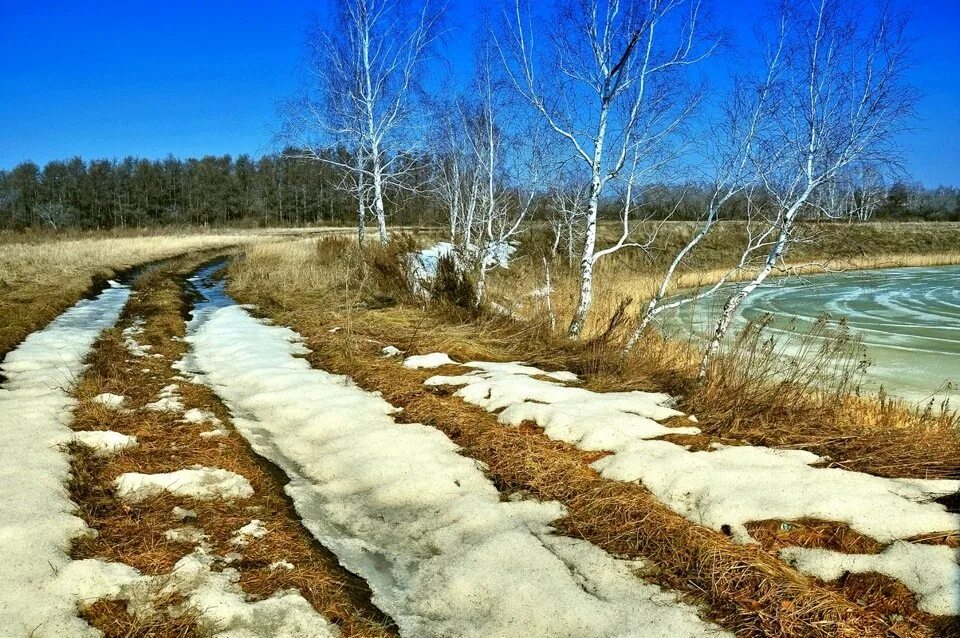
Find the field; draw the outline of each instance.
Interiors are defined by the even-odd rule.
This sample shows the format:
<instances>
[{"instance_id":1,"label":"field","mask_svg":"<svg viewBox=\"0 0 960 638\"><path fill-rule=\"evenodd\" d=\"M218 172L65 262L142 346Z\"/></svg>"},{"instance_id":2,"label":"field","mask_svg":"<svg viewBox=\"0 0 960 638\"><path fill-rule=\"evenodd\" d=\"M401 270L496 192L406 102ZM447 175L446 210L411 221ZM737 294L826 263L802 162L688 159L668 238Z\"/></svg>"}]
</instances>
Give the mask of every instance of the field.
<instances>
[{"instance_id":1,"label":"field","mask_svg":"<svg viewBox=\"0 0 960 638\"><path fill-rule=\"evenodd\" d=\"M574 271L558 258L550 259L551 307L530 292L544 285L547 230L528 232L510 268L492 275L490 308L477 310L461 304L470 282L438 277L426 297L410 283L408 253L435 240L435 233L399 233L389 246L358 249L352 236L308 236L303 232L0 239L0 353L5 354L0 395L0 532L0 624L30 636L635 636L944 637L960 631L960 421L953 410L918 412L894 400L858 394L850 344L841 341L789 366L771 355L762 334L744 336L722 354L705 384L697 380L698 352L650 330L629 357L618 356L623 332L690 226L666 225L649 253L619 252L600 265L596 306L586 339L571 342L562 335L574 301ZM811 225L819 241L799 245L786 268L792 271L960 263L960 224ZM724 226L682 274L675 290L713 282L744 232L741 225ZM119 272L150 263L118 284L104 283ZM823 386L826 368L837 383Z\"/></svg>"}]
</instances>

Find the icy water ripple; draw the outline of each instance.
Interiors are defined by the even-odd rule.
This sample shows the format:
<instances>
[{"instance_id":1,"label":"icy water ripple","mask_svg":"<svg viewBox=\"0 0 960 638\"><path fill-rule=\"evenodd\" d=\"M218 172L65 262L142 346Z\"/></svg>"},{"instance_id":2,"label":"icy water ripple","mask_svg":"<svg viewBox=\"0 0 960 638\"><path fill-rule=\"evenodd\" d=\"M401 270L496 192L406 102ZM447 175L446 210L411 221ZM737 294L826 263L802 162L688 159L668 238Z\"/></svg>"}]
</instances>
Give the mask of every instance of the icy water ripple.
<instances>
[{"instance_id":1,"label":"icy water ripple","mask_svg":"<svg viewBox=\"0 0 960 638\"><path fill-rule=\"evenodd\" d=\"M749 320L758 320L768 313L775 318L770 330L784 334L791 320L797 324L796 334L807 332L824 312L837 321L844 317L853 331L862 337L871 363L865 381L866 389L876 391L882 385L887 392L919 403L950 398L953 407L960 404L960 266L901 268L820 275L772 282L754 293L744 304L737 325L742 328ZM675 319L701 335L727 295L721 294L710 302L688 309Z\"/></svg>"}]
</instances>

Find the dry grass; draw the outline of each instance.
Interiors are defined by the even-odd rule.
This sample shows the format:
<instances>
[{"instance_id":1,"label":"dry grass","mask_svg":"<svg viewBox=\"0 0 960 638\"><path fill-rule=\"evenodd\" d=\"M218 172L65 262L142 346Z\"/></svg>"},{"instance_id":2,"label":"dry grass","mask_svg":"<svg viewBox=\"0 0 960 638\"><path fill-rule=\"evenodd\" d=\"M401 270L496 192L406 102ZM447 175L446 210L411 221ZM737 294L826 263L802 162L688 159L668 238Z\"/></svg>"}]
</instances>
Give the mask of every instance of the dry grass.
<instances>
[{"instance_id":1,"label":"dry grass","mask_svg":"<svg viewBox=\"0 0 960 638\"><path fill-rule=\"evenodd\" d=\"M587 466L598 457L549 440L536 427L502 428L493 415L421 385L428 372L406 370L379 356L379 349L388 343L412 352L446 351L459 359L526 360L551 368L566 368L587 375L587 386L600 390L628 387L647 389L682 389L690 387L690 349L672 342L647 342L641 356L615 366L605 365L611 345L603 338L571 344L545 330L542 322L518 322L498 317L473 317L446 306L418 306L394 272L384 272L383 255L371 250L363 260L346 243L328 241L256 247L231 268L231 290L244 301L256 303L275 321L294 327L308 338L313 365L348 375L403 409L403 419L435 425L465 449L465 453L484 462L498 487L564 503L570 512L562 531L586 539L615 554L651 559L657 566L650 578L709 603L712 617L743 636L950 635L956 625L944 626L917 610L912 596L899 584L875 575L852 577L837 585L822 585L793 571L774 556L780 536L759 532L765 548L737 546L723 535L692 524L666 508L641 486L604 480ZM875 420L876 432L851 419L848 432L817 438L841 421L836 416L824 422L814 408L825 404L824 398L811 397L808 403L774 411L784 394L801 402L811 392L810 386L769 388L738 394L739 407L720 402L725 389L716 385L695 398L715 402L712 413L704 403L700 423L709 429L701 446L728 436L764 438L771 445L791 438L808 442L814 449L847 451L838 461L862 469L880 466L902 453L924 420L895 406L886 406L885 421ZM831 547L842 543L868 551L878 549L837 526L814 521L802 524L791 538L803 535L803 545ZM932 424L931 445L956 445L956 435ZM932 469L908 466L886 467L887 473L930 474ZM940 454L938 472L947 473L956 468L956 455ZM904 419L901 434L883 432L881 425L900 417ZM747 387L762 380L763 376L738 379ZM780 430L768 435L768 424L777 424ZM333 325L343 328L333 336L328 331ZM873 447L884 453L864 456ZM854 411L856 398L845 409Z\"/></svg>"},{"instance_id":2,"label":"dry grass","mask_svg":"<svg viewBox=\"0 0 960 638\"><path fill-rule=\"evenodd\" d=\"M132 297L117 327L104 333L89 360L90 366L74 390L79 401L72 426L77 429L109 429L137 437L139 446L112 457L97 458L84 448L74 445L72 496L86 522L99 533L96 538L81 539L73 549L75 558L93 557L126 563L150 575L168 574L178 560L195 549L192 544L167 540L165 532L188 524L202 529L213 552L220 556L239 551L243 556L230 565L240 572L239 586L253 599L261 599L281 590L296 588L320 613L339 626L342 636L387 637L395 634L391 622L370 605L367 585L341 568L334 556L317 544L304 528L283 491L284 476L261 460L230 426L230 414L206 386L180 382L183 406L211 411L231 429L227 436L205 438L198 435L207 427L180 422L180 414L142 410L177 373L170 365L183 355L186 346L174 337L183 337L185 305L180 283L170 270L186 272L196 267L198 259L190 259L140 277L135 286L138 294ZM174 471L193 464L223 468L245 476L255 488L254 497L235 502L192 500L163 495L136 504L121 502L113 496L111 484L119 474L132 471L149 473ZM193 625L160 613L148 619L132 619L116 604L100 603L86 610L85 617L109 636L152 636L166 638L195 635ZM163 358L130 356L120 331L139 316L146 320L144 331L137 339ZM270 533L240 549L230 542L235 531L255 518L261 520ZM102 391L126 395L128 411L113 410L90 400ZM170 514L176 504L196 511L196 519L183 523ZM277 561L289 561L295 566L293 570L270 568Z\"/></svg>"},{"instance_id":3,"label":"dry grass","mask_svg":"<svg viewBox=\"0 0 960 638\"><path fill-rule=\"evenodd\" d=\"M142 237L92 237L77 239L5 243L0 250L0 358L30 333L42 327L87 293L118 273L149 262L191 252L223 248L257 241L257 235L222 234L218 235L170 235Z\"/></svg>"},{"instance_id":4,"label":"dry grass","mask_svg":"<svg viewBox=\"0 0 960 638\"><path fill-rule=\"evenodd\" d=\"M960 222L926 223L807 224L801 227L802 241L793 247L788 255L787 271L774 271L773 277L788 274L813 274L843 270L920 266L960 265ZM602 259L597 263L593 307L585 331L588 336L595 336L605 329L610 318L624 300L630 299L629 314L640 312L643 302L653 295L669 262L695 228L689 221L664 224L649 251L623 250ZM530 293L545 284L544 255L551 263L551 284L555 291L552 300L558 325L566 327L577 303L578 285L575 270L550 255L552 239L549 229L534 227L524 237L519 256L508 271L495 273L490 285L491 296L528 319L543 311L541 304L531 303ZM738 257L745 235L745 226L737 221L720 224L677 272L670 294L715 283L721 279ZM608 223L598 226L598 247L611 245L619 238L620 226ZM636 237L643 241L654 228L647 223L636 228ZM748 268L731 280L744 280L753 274Z\"/></svg>"}]
</instances>

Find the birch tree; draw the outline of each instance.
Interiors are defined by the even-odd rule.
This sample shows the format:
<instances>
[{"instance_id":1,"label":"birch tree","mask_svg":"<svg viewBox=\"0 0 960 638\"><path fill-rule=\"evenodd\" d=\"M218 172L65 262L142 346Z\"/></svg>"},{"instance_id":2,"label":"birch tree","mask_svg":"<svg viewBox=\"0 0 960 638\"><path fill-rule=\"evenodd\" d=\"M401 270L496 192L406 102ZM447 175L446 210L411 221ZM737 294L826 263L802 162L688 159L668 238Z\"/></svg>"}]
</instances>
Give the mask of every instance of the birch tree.
<instances>
[{"instance_id":1,"label":"birch tree","mask_svg":"<svg viewBox=\"0 0 960 638\"><path fill-rule=\"evenodd\" d=\"M285 136L301 149L303 157L332 164L350 176L344 183L358 198L358 229L367 213L375 220L380 243L388 242L385 200L387 188L409 188L410 184L401 176L407 165L400 160L416 151L420 142L414 130L419 124L415 102L429 49L436 36L440 13L429 0L421 3L404 0L336 0L336 22L329 29L317 29L308 40L311 91L288 108ZM338 145L350 150L351 160L346 161L326 151Z\"/></svg>"},{"instance_id":2,"label":"birch tree","mask_svg":"<svg viewBox=\"0 0 960 638\"><path fill-rule=\"evenodd\" d=\"M702 33L700 0L564 0L549 21L537 16L536 23L550 22L546 33L532 27L531 11L518 0L505 16L505 29L498 45L513 86L564 145L589 185L579 270L579 299L567 334L579 338L592 302L594 269L598 258L627 246L627 240L618 241L611 250L597 248L597 222L600 203L628 166L638 166L676 143L675 136L700 97L687 89L686 71L712 51L715 43ZM545 51L540 49L541 35L546 41Z\"/></svg>"},{"instance_id":3,"label":"birch tree","mask_svg":"<svg viewBox=\"0 0 960 638\"><path fill-rule=\"evenodd\" d=\"M487 273L507 258L510 251L509 243L519 232L532 206L538 182L537 136L528 129L510 131L509 123L519 121L509 116L494 68L493 51L487 43L481 43L477 53L475 78L465 95L459 97L446 116L438 118L447 130L440 136L448 142L437 172L437 191L449 210L451 241L455 246L454 256L460 268L473 276L476 287L478 305L484 298ZM521 180L526 188L518 188Z\"/></svg>"},{"instance_id":4,"label":"birch tree","mask_svg":"<svg viewBox=\"0 0 960 638\"><path fill-rule=\"evenodd\" d=\"M759 180L772 209L769 217L770 246L756 274L726 299L701 362L700 377L704 377L741 303L767 279L776 268L782 268L784 258L796 236L796 223L805 212L811 211L820 191L850 165L865 161L887 166L896 159L895 138L912 112L917 96L904 77L908 64L909 43L905 35L906 18L882 8L872 20L840 0L819 0L814 4L783 5L780 19L785 33L784 62L775 90L770 119L760 136L755 162Z\"/></svg>"},{"instance_id":5,"label":"birch tree","mask_svg":"<svg viewBox=\"0 0 960 638\"><path fill-rule=\"evenodd\" d=\"M765 72L759 81L751 81L746 75L736 78L731 92L724 101L722 108L723 117L713 128L712 151L707 159L714 176L706 209L691 237L674 254L653 295L647 303L625 345L624 354L632 350L647 327L663 313L714 295L733 277L751 263L757 252L765 247L770 231L754 227L753 193L757 186L756 157L759 139L773 112L773 96L783 62L787 23L781 21L774 36L764 47ZM677 272L711 233L721 219L725 205L739 195L744 195L747 203L746 237L738 259L713 285L688 294L669 297Z\"/></svg>"}]
</instances>

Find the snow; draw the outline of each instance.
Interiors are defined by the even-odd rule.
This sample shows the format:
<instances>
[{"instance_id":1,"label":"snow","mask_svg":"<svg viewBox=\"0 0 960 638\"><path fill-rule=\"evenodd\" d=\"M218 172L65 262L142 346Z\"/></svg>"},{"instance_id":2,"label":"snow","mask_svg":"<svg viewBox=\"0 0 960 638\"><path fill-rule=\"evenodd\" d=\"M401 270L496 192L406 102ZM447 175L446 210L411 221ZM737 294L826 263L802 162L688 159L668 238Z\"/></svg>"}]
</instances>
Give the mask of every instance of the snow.
<instances>
[{"instance_id":1,"label":"snow","mask_svg":"<svg viewBox=\"0 0 960 638\"><path fill-rule=\"evenodd\" d=\"M192 408L184 412L183 419L184 421L190 423L201 423L208 422L214 425L218 425L222 422L213 414L215 413L209 411L195 408Z\"/></svg>"},{"instance_id":2,"label":"snow","mask_svg":"<svg viewBox=\"0 0 960 638\"><path fill-rule=\"evenodd\" d=\"M213 569L221 560L201 548L180 559L170 575L147 576L126 565L92 559L73 562L58 576L58 586L63 600L74 607L102 599L127 601L131 613L142 615L155 611L155 601L167 599L176 592L186 598L184 603L171 609L171 613L193 611L197 613L200 633L211 638L335 638L339 630L319 613L295 590L281 592L264 600L249 602L236 582L240 575L230 567L217 572ZM85 635L94 636L100 634L89 629Z\"/></svg>"},{"instance_id":3,"label":"snow","mask_svg":"<svg viewBox=\"0 0 960 638\"><path fill-rule=\"evenodd\" d=\"M145 322L143 318L138 316L133 321L130 326L122 331L125 345L129 352L136 357L143 357L147 356L152 348L150 345L143 345L138 342L135 337L143 333Z\"/></svg>"},{"instance_id":4,"label":"snow","mask_svg":"<svg viewBox=\"0 0 960 638\"><path fill-rule=\"evenodd\" d=\"M421 281L431 280L436 276L440 258L447 255L454 254L455 247L449 242L439 242L432 246L412 254L411 259L412 274L416 280ZM510 258L517 249L505 241L488 245L485 250L483 265L488 268L495 266L506 268L509 264ZM479 255L480 247L473 245L465 247L467 251Z\"/></svg>"},{"instance_id":5,"label":"snow","mask_svg":"<svg viewBox=\"0 0 960 638\"><path fill-rule=\"evenodd\" d=\"M184 526L186 527L176 528L168 530L164 533L164 537L168 540L172 542L192 544L200 544L210 538L198 528L193 526Z\"/></svg>"},{"instance_id":6,"label":"snow","mask_svg":"<svg viewBox=\"0 0 960 638\"><path fill-rule=\"evenodd\" d=\"M637 442L592 464L603 476L624 481L640 481L672 509L691 520L718 530L728 528L735 539L745 542L750 540L745 523L762 520L792 520L810 518L847 524L856 531L884 543L927 533L960 530L960 516L950 513L933 499L956 491L960 482L944 480L921 481L883 478L836 468L816 468L811 466L823 460L810 452L749 446L719 448L712 451L691 452L680 446L664 441Z\"/></svg>"},{"instance_id":7,"label":"snow","mask_svg":"<svg viewBox=\"0 0 960 638\"><path fill-rule=\"evenodd\" d=\"M113 408L118 408L122 407L126 400L124 396L111 393L102 393L93 397L92 401Z\"/></svg>"},{"instance_id":8,"label":"snow","mask_svg":"<svg viewBox=\"0 0 960 638\"><path fill-rule=\"evenodd\" d=\"M138 502L165 492L178 496L190 497L202 500L247 498L253 494L253 489L246 478L228 470L196 466L190 468L167 473L146 474L138 473L123 473L113 482L117 497L132 502Z\"/></svg>"},{"instance_id":9,"label":"snow","mask_svg":"<svg viewBox=\"0 0 960 638\"><path fill-rule=\"evenodd\" d=\"M103 291L97 298L78 302L43 329L28 336L21 345L7 355L0 369L7 380L0 389L0 629L7 636L83 636L92 635L84 623L75 617L73 606L47 588L55 573L68 565L71 539L88 531L68 498L69 462L61 446L72 434L67 426L75 402L66 391L85 368L83 360L101 332L115 323L129 295L128 287L114 286Z\"/></svg>"},{"instance_id":10,"label":"snow","mask_svg":"<svg viewBox=\"0 0 960 638\"><path fill-rule=\"evenodd\" d=\"M268 533L267 529L260 520L256 519L236 530L230 542L235 545L240 546L245 546L250 543L250 539L259 539L265 537Z\"/></svg>"},{"instance_id":11,"label":"snow","mask_svg":"<svg viewBox=\"0 0 960 638\"><path fill-rule=\"evenodd\" d=\"M898 580L917 596L919 609L934 615L947 616L960 616L960 550L945 546L900 542L895 542L877 555L850 555L822 549L810 549L793 547L782 550L780 556L803 572L826 581L838 580L846 573L876 572Z\"/></svg>"},{"instance_id":12,"label":"snow","mask_svg":"<svg viewBox=\"0 0 960 638\"><path fill-rule=\"evenodd\" d=\"M158 400L147 404L144 407L149 410L155 411L178 412L183 412L184 408L179 391L179 386L176 384L170 384L161 389L158 395Z\"/></svg>"},{"instance_id":13,"label":"snow","mask_svg":"<svg viewBox=\"0 0 960 638\"><path fill-rule=\"evenodd\" d=\"M750 446L717 446L711 451L693 452L678 444L654 439L667 433L682 434L699 432L696 427L666 427L656 421L683 414L667 406L672 402L668 395L637 392L596 393L582 388L563 386L541 378L548 375L535 367L472 361L463 365L475 370L465 375L430 377L425 384L462 386L455 394L468 402L499 413L498 418L503 424L518 425L524 421L535 421L551 439L566 441L586 450L612 452L591 465L605 477L625 481L640 481L670 508L694 522L731 533L740 542L751 541L745 525L751 521L811 518L845 523L857 531L883 542L934 532L947 532L960 528L960 518L932 500L960 489L960 481L882 478L840 469L811 467L824 460L811 452Z\"/></svg>"},{"instance_id":14,"label":"snow","mask_svg":"<svg viewBox=\"0 0 960 638\"><path fill-rule=\"evenodd\" d=\"M515 363L469 362L463 365L474 370L464 375L429 377L424 384L432 386L448 385L461 386L455 395L490 412L503 410L499 415L500 422L514 426L526 421L535 421L550 438L576 444L584 449L616 451L638 439L647 439L669 434L696 434L701 431L695 427L670 427L659 424L657 420L683 414L668 406L673 400L666 394L634 391L625 392L598 393L583 388L561 385L553 381L571 382L577 380L576 376L567 371L547 372L536 367Z\"/></svg>"},{"instance_id":15,"label":"snow","mask_svg":"<svg viewBox=\"0 0 960 638\"><path fill-rule=\"evenodd\" d=\"M398 623L401 636L630 636L661 637L714 635L720 630L699 619L694 609L677 601L674 595L639 580L626 565L584 541L554 536L548 524L565 513L557 503L505 502L474 461L458 454L458 448L437 430L420 424L396 424L390 416L396 409L377 395L359 389L348 378L313 369L299 355L307 351L294 332L264 324L237 306L196 311L188 339L193 347L193 368L204 371L208 382L236 416L233 424L258 452L284 470L291 480L286 487L306 527L350 569L370 583L374 603Z\"/></svg>"},{"instance_id":16,"label":"snow","mask_svg":"<svg viewBox=\"0 0 960 638\"><path fill-rule=\"evenodd\" d=\"M446 353L437 352L424 355L415 355L406 358L403 363L404 367L412 369L423 368L434 368L446 365L456 364Z\"/></svg>"},{"instance_id":17,"label":"snow","mask_svg":"<svg viewBox=\"0 0 960 638\"><path fill-rule=\"evenodd\" d=\"M194 519L198 516L195 510L188 509L178 506L174 506L171 511L172 516L176 519L182 521L193 518Z\"/></svg>"},{"instance_id":18,"label":"snow","mask_svg":"<svg viewBox=\"0 0 960 638\"><path fill-rule=\"evenodd\" d=\"M127 435L109 430L104 431L78 431L73 433L72 440L76 441L94 450L96 456L108 456L133 447L137 446L137 441L136 437Z\"/></svg>"}]
</instances>

